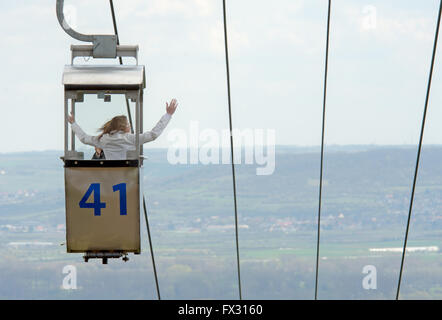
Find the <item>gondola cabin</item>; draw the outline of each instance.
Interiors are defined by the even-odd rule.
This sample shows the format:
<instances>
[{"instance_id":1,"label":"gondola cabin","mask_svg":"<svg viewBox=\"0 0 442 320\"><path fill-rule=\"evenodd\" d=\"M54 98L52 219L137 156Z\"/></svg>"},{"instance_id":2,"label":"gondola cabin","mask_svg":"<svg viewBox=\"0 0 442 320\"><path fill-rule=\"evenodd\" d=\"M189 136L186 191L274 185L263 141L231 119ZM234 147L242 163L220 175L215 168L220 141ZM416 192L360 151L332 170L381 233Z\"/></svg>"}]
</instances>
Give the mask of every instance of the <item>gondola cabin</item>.
<instances>
[{"instance_id":1,"label":"gondola cabin","mask_svg":"<svg viewBox=\"0 0 442 320\"><path fill-rule=\"evenodd\" d=\"M142 198L141 171L143 163L143 149L140 147L138 133L136 137L135 151L128 151L126 160L85 159L84 153L76 150L76 140L67 120L69 112L76 113L76 108L85 108L91 111L94 106L91 100L109 101L121 95L128 104L134 104L135 133L143 132L143 90L145 86L145 67L138 65L76 65L72 64L64 67L63 77L64 93L64 154L65 192L67 253L83 253L86 262L91 258L101 258L105 264L108 258L121 258L126 262L128 253L140 254L141 250L140 241L140 212ZM72 46L73 61L76 56L92 55L92 46ZM117 55L137 57L138 47L117 47Z\"/></svg>"}]
</instances>

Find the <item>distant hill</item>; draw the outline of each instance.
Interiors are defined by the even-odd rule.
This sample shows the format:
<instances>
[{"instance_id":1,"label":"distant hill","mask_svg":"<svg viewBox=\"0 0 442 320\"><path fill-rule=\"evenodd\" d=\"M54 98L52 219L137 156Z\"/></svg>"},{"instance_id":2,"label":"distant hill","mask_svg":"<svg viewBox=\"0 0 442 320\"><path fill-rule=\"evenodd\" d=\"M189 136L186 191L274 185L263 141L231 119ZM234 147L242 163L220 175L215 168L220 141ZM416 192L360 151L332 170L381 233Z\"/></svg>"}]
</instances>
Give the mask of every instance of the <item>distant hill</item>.
<instances>
[{"instance_id":1,"label":"distant hill","mask_svg":"<svg viewBox=\"0 0 442 320\"><path fill-rule=\"evenodd\" d=\"M408 207L417 147L403 146L327 146L324 166L323 217L343 215L345 223L354 225L403 223ZM318 204L319 148L277 146L276 151L274 174L266 176L256 176L256 169L259 165L236 164L238 207L241 218L250 217L287 217L314 222ZM144 191L152 211L167 220L198 216L211 216L230 217L233 209L231 167L225 164L172 165L167 163L167 149L145 149L148 159L144 165L145 187ZM63 167L60 159L61 151L0 154L0 223L14 221L63 223L64 192ZM418 224L429 224L435 227L440 225L442 182L442 146L424 146L422 156L415 203L415 216L420 218Z\"/></svg>"}]
</instances>

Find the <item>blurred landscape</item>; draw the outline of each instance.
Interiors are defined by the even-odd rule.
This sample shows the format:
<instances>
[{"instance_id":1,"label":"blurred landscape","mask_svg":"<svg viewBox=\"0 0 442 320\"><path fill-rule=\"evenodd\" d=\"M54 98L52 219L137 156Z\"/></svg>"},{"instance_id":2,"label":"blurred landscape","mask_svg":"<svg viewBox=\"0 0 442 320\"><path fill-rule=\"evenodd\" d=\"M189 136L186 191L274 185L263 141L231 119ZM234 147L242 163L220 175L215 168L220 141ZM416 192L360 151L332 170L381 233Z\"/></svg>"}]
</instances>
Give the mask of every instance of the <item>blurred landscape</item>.
<instances>
[{"instance_id":1,"label":"blurred landscape","mask_svg":"<svg viewBox=\"0 0 442 320\"><path fill-rule=\"evenodd\" d=\"M61 151L0 154L0 292L0 299L157 299L144 216L141 223L142 255L130 255L130 261L110 260L108 265L102 265L100 259L84 263L81 254L67 254L65 244L64 177ZM402 247L407 219L416 154L416 146L327 146L325 155L319 275L319 299L395 299L401 254L392 250L372 250ZM144 165L144 187L162 299L238 299L238 293L231 165L170 165L167 160L167 149L144 149L149 158ZM267 176L256 176L256 165L236 165L242 290L244 299L314 299L320 148L276 146L275 173ZM442 146L428 145L423 148L411 222L408 246L416 249L407 253L401 289L401 299L442 299L442 150ZM61 272L66 264L77 267L77 290L64 290L61 286L65 275ZM377 289L363 289L363 268L369 264L377 269Z\"/></svg>"}]
</instances>

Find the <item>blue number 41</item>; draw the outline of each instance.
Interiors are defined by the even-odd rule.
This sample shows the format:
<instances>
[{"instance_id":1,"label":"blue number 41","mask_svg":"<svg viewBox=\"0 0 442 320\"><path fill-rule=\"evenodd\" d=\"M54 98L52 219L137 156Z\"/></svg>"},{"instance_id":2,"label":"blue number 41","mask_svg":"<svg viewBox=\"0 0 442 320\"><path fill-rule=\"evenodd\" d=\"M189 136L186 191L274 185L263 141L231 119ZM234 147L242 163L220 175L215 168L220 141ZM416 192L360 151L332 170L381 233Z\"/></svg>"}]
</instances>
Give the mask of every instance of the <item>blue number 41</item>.
<instances>
[{"instance_id":1,"label":"blue number 41","mask_svg":"<svg viewBox=\"0 0 442 320\"><path fill-rule=\"evenodd\" d=\"M114 192L119 191L120 209L120 215L127 215L127 204L126 187L126 183L122 183L113 186L113 190Z\"/></svg>"},{"instance_id":2,"label":"blue number 41","mask_svg":"<svg viewBox=\"0 0 442 320\"><path fill-rule=\"evenodd\" d=\"M92 183L79 203L80 208L93 208L94 210L94 215L96 216L100 216L101 214L101 210L102 208L106 208L106 203L104 203L100 202L100 184L98 183ZM93 202L85 202L88 200L92 193L94 193L93 200Z\"/></svg>"},{"instance_id":3,"label":"blue number 41","mask_svg":"<svg viewBox=\"0 0 442 320\"><path fill-rule=\"evenodd\" d=\"M100 201L100 183L92 183L82 198L79 203L80 208L94 208L94 216L101 216L101 209L106 208L106 203ZM120 215L127 215L127 204L126 187L126 183L122 183L113 186L113 192L119 191L120 209ZM91 196L94 192L93 198L93 202L86 202Z\"/></svg>"}]
</instances>

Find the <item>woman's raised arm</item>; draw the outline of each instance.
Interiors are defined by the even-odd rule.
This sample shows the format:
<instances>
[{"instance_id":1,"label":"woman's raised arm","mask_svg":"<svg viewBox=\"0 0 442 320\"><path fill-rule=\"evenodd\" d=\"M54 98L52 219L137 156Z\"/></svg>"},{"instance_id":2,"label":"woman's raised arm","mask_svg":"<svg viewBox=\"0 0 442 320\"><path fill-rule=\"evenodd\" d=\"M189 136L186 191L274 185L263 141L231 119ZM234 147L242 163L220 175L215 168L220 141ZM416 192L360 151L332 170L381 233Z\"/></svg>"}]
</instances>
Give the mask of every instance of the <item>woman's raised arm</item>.
<instances>
[{"instance_id":1,"label":"woman's raised arm","mask_svg":"<svg viewBox=\"0 0 442 320\"><path fill-rule=\"evenodd\" d=\"M170 103L170 104L166 102L166 114L163 115L159 121L151 131L147 131L141 134L140 135L140 144L143 144L154 140L159 136L160 136L169 122L171 118L171 117L175 112L178 105L177 101L176 99L172 99Z\"/></svg>"},{"instance_id":2,"label":"woman's raised arm","mask_svg":"<svg viewBox=\"0 0 442 320\"><path fill-rule=\"evenodd\" d=\"M85 133L81 128L75 121L75 117L71 113L68 117L68 121L71 125L71 127L75 134L79 139L82 143L100 148L102 148L102 147L98 138L98 136L91 136Z\"/></svg>"}]
</instances>

